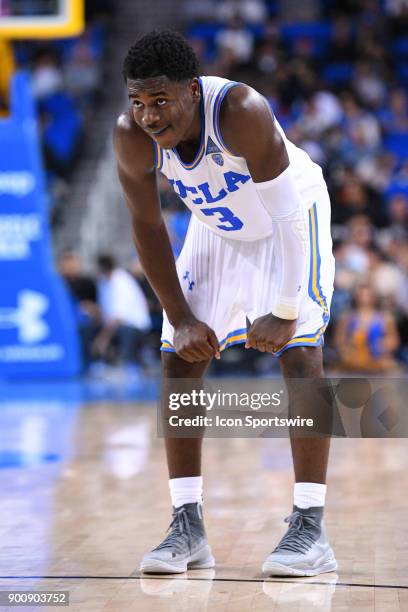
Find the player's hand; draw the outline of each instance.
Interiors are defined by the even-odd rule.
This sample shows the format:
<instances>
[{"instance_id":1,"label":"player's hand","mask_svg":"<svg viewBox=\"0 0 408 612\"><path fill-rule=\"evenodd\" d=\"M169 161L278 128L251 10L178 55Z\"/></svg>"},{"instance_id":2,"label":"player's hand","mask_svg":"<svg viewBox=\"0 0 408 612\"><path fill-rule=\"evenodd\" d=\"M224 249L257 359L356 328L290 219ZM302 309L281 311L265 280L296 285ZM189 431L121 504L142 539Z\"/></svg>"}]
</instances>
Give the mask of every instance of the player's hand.
<instances>
[{"instance_id":1,"label":"player's hand","mask_svg":"<svg viewBox=\"0 0 408 612\"><path fill-rule=\"evenodd\" d=\"M253 322L248 331L245 348L253 348L263 352L269 352L274 353L278 351L294 336L296 328L296 320L287 320L278 318L272 314L269 314L258 318Z\"/></svg>"},{"instance_id":2,"label":"player's hand","mask_svg":"<svg viewBox=\"0 0 408 612\"><path fill-rule=\"evenodd\" d=\"M214 332L209 326L193 317L192 317L177 324L174 328L174 339L173 341L175 350L178 356L190 363L206 361L214 357L220 360L220 350L218 340Z\"/></svg>"}]
</instances>

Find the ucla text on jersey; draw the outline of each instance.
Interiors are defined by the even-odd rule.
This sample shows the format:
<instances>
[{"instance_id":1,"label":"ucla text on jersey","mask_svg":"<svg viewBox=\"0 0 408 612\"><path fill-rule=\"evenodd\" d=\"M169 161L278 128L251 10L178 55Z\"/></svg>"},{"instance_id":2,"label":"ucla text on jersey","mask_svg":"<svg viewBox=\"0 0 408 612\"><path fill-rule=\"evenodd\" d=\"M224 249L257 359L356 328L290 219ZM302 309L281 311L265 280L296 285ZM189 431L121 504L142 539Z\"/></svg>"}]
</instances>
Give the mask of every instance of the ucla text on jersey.
<instances>
[{"instance_id":1,"label":"ucla text on jersey","mask_svg":"<svg viewBox=\"0 0 408 612\"><path fill-rule=\"evenodd\" d=\"M217 202L226 198L228 194L238 190L239 188L239 183L245 184L249 180L251 179L250 175L244 175L230 171L223 173L225 181L225 188L220 189L218 193L213 192L208 182L201 183L196 186L187 186L180 180L168 179L176 192L182 199L186 199L189 193L193 194L197 194L200 192L203 197L191 198L192 203L196 205L207 204L211 204Z\"/></svg>"},{"instance_id":2,"label":"ucla text on jersey","mask_svg":"<svg viewBox=\"0 0 408 612\"><path fill-rule=\"evenodd\" d=\"M186 185L180 180L168 179L171 184L178 195L184 200L188 198L189 194L197 194L200 192L203 197L189 198L194 205L212 204L220 201L227 197L228 193L231 193L239 189L239 183L245 184L251 178L250 175L244 175L230 171L223 174L225 181L225 188L220 189L216 195L211 190L209 183L205 182L196 186L190 186ZM203 209L201 211L206 217L217 215L219 223L216 227L224 231L237 231L243 227L243 222L237 217L233 213L229 208L223 207L215 207L217 208Z\"/></svg>"}]
</instances>

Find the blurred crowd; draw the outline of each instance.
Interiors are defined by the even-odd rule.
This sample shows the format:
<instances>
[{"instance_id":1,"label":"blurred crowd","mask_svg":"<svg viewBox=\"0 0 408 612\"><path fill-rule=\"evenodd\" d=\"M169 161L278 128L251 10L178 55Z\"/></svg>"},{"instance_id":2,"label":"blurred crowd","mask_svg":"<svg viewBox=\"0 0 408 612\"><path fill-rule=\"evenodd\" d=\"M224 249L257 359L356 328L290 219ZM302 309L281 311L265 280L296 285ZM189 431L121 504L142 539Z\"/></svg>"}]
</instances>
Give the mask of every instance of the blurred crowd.
<instances>
[{"instance_id":1,"label":"blurred crowd","mask_svg":"<svg viewBox=\"0 0 408 612\"><path fill-rule=\"evenodd\" d=\"M83 145L93 115L100 104L106 54L114 3L110 0L87 0L85 4L86 10L86 27L82 36L66 39L14 40L10 50L0 45L0 113L4 115L8 112L8 102L7 98L8 80L3 89L1 75L8 75L16 69L30 70L33 94L37 105L50 206L51 219L53 223L62 222L64 201L68 193L68 182L73 171L80 162ZM35 11L37 2L23 0L13 4L14 15L17 8L21 15ZM39 9L44 8L44 3L39 3Z\"/></svg>"},{"instance_id":2,"label":"blurred crowd","mask_svg":"<svg viewBox=\"0 0 408 612\"><path fill-rule=\"evenodd\" d=\"M84 274L78 256L73 252L66 252L59 260L59 271L66 283L71 299L73 315L77 325L82 347L83 371L96 376L107 376L112 370L116 372L120 371L127 379L137 381L141 379L145 370L157 360L158 332L162 317L156 322L154 313L158 311L157 299L151 300L152 292L139 266L135 262L130 270L124 269L117 264L113 255L106 253L100 253L94 263L97 270L96 276ZM155 350L152 343L156 344Z\"/></svg>"}]
</instances>

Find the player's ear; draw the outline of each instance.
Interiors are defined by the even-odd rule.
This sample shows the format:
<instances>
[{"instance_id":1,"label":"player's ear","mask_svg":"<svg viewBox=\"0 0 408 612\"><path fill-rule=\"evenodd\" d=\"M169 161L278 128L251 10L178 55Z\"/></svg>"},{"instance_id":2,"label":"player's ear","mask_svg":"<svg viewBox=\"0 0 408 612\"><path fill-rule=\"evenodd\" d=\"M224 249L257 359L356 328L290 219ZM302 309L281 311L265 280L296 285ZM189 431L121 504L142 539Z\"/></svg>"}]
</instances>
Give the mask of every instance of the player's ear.
<instances>
[{"instance_id":1,"label":"player's ear","mask_svg":"<svg viewBox=\"0 0 408 612\"><path fill-rule=\"evenodd\" d=\"M192 79L190 83L190 88L193 98L194 98L198 99L200 96L200 86L198 78L196 78L196 77Z\"/></svg>"}]
</instances>

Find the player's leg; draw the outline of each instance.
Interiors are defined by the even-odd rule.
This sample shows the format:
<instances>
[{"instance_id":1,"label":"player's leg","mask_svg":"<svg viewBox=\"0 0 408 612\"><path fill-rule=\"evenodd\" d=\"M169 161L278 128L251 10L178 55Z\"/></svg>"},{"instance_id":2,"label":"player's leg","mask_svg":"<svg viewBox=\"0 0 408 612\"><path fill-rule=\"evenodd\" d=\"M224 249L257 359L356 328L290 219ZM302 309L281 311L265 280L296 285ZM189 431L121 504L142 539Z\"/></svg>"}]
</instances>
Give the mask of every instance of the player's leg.
<instances>
[{"instance_id":1,"label":"player's leg","mask_svg":"<svg viewBox=\"0 0 408 612\"><path fill-rule=\"evenodd\" d=\"M323 520L323 514L326 490L326 475L330 443L330 438L326 436L309 438L298 436L292 430L291 443L295 475L293 512L288 519L289 528L275 549L267 558L262 568L266 575L285 575L310 576L334 570L338 567L326 535ZM318 347L294 347L283 353L280 360L281 370L287 384L290 400L296 407L296 414L310 417L310 402L317 421L319 413L325 418L324 411L330 411L327 395L321 393L315 382L324 377L322 357L322 348ZM330 413L326 422L332 421Z\"/></svg>"},{"instance_id":2,"label":"player's leg","mask_svg":"<svg viewBox=\"0 0 408 612\"><path fill-rule=\"evenodd\" d=\"M170 482L170 489L175 492L172 498L173 506L175 506L175 497L178 493L176 486L177 482L185 478L201 478L201 459L202 437L195 438L189 437L170 437L166 435L165 442L167 460ZM211 362L205 362L189 363L179 357L174 353L166 353L162 352L162 381L163 387L168 387L162 395L162 401L167 401L166 399L172 391L172 387L177 388L177 380L182 380L191 379L194 381L200 381L205 374ZM162 406L162 415L165 419L167 415L167 405ZM190 499L187 501L201 501L201 493L198 500ZM172 489L172 482L174 479L175 484ZM178 496L182 496L181 492Z\"/></svg>"},{"instance_id":3,"label":"player's leg","mask_svg":"<svg viewBox=\"0 0 408 612\"><path fill-rule=\"evenodd\" d=\"M295 476L296 483L314 483L325 486L330 444L330 436L307 438L300 436L291 436L291 443ZM293 348L283 353L280 359L280 367L285 380L298 379L306 379L313 381L324 378L322 348L303 347ZM322 404L321 409L315 405L312 410L315 416L327 407L326 397L321 397L317 391L313 395L316 402L320 399ZM318 505L324 505L323 487L316 487L316 491L322 491L315 500L323 503ZM299 385L298 390L299 397L297 402L302 402L304 395L302 385ZM307 399L309 403L313 389L311 388ZM296 393L298 389L294 388L291 393ZM312 382L310 387L314 387Z\"/></svg>"},{"instance_id":4,"label":"player's leg","mask_svg":"<svg viewBox=\"0 0 408 612\"><path fill-rule=\"evenodd\" d=\"M196 438L191 438L191 431L181 431L177 428L177 437L168 422L170 394L196 390L209 365L207 362L190 364L176 355L174 345L174 330L164 312L162 336L162 415L170 480L169 485L173 508L173 519L168 535L162 544L143 558L141 569L146 572L179 573L189 568L212 567L214 562L206 537L202 515L202 496L201 451L203 430L197 431ZM187 301L194 315L213 329L222 349L242 335L246 324L245 315L237 305L240 269L235 267L237 247L216 235L193 216L191 220L185 244L177 262L178 276ZM206 415L206 410L196 406L188 406L186 412L188 417ZM181 416L182 408L178 408L177 415ZM237 274L230 273L237 268Z\"/></svg>"},{"instance_id":5,"label":"player's leg","mask_svg":"<svg viewBox=\"0 0 408 612\"><path fill-rule=\"evenodd\" d=\"M181 573L189 569L208 568L213 567L215 562L208 543L203 520L202 501L201 452L203 436L194 438L188 436L186 431L187 437L171 437L167 435L167 422L169 415L168 399L171 393L179 393L182 387L183 392L187 391L190 379L194 389L204 375L210 362L188 363L172 352L162 352L162 395L161 416L165 433L165 443L169 475L169 484L173 510L173 517L166 537L161 544L143 557L140 570L146 573Z\"/></svg>"}]
</instances>

